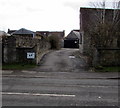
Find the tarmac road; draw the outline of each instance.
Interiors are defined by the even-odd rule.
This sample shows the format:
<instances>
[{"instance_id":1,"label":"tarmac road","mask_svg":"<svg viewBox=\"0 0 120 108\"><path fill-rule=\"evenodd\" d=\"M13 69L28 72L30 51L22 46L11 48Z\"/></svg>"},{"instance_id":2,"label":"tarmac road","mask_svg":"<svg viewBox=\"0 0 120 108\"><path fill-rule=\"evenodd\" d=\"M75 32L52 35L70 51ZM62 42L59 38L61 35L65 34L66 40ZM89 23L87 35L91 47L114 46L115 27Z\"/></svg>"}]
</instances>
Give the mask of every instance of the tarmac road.
<instances>
[{"instance_id":1,"label":"tarmac road","mask_svg":"<svg viewBox=\"0 0 120 108\"><path fill-rule=\"evenodd\" d=\"M3 106L118 106L118 79L115 78L118 76L118 73L101 73L99 72L97 73L85 70L86 65L84 60L80 58L74 57L74 52L79 51L75 49L63 49L58 51L54 51L48 54L43 58L41 63L38 67L31 70L25 71L26 70L18 71L3 71L3 80L2 84L3 88L2 94L3 98Z\"/></svg>"},{"instance_id":2,"label":"tarmac road","mask_svg":"<svg viewBox=\"0 0 120 108\"><path fill-rule=\"evenodd\" d=\"M117 80L103 79L81 79L57 78L58 77L50 78L30 78L8 77L4 77L3 80L3 106L118 106L118 82Z\"/></svg>"}]
</instances>

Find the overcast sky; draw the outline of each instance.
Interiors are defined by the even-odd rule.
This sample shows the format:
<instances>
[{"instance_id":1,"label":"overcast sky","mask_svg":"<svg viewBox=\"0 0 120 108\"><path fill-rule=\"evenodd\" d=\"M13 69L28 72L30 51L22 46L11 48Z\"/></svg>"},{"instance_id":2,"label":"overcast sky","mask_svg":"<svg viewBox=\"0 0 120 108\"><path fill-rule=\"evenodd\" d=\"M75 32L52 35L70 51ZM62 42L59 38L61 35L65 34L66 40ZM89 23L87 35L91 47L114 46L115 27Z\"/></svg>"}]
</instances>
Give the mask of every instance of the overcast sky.
<instances>
[{"instance_id":1,"label":"overcast sky","mask_svg":"<svg viewBox=\"0 0 120 108\"><path fill-rule=\"evenodd\" d=\"M98 2L103 0L0 0L0 30L7 31L8 27L10 29L15 29L17 30L21 28L25 28L34 31L60 31L65 30L67 35L71 30L75 29L79 29L79 11L80 7L86 7L90 6L90 2ZM114 1L112 0L105 0L108 2ZM117 1L119 0L115 0Z\"/></svg>"}]
</instances>

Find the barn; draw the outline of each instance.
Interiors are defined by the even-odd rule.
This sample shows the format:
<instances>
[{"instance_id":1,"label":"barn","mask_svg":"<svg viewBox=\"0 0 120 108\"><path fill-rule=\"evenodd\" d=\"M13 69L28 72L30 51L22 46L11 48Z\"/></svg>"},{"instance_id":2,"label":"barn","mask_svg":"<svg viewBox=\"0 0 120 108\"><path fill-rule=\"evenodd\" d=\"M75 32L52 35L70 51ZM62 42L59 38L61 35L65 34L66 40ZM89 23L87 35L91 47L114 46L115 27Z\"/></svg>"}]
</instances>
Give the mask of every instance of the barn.
<instances>
[{"instance_id":1,"label":"barn","mask_svg":"<svg viewBox=\"0 0 120 108\"><path fill-rule=\"evenodd\" d=\"M72 30L67 36L66 38L65 36L64 43L64 48L79 48L79 43L80 35L79 30Z\"/></svg>"}]
</instances>

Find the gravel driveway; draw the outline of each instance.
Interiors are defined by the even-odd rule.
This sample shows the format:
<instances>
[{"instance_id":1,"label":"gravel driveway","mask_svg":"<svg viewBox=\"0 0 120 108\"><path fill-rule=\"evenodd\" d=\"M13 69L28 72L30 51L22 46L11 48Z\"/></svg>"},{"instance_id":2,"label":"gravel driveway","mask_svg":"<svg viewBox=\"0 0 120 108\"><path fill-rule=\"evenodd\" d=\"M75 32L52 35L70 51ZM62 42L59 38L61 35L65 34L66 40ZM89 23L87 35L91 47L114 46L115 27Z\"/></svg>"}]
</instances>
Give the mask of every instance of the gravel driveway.
<instances>
[{"instance_id":1,"label":"gravel driveway","mask_svg":"<svg viewBox=\"0 0 120 108\"><path fill-rule=\"evenodd\" d=\"M60 50L53 51L45 55L42 59L39 66L33 69L34 71L47 72L78 72L82 70L83 71L85 69L86 65L85 61L83 59L76 56L77 54L78 52L79 54L79 49L64 49L64 48Z\"/></svg>"}]
</instances>

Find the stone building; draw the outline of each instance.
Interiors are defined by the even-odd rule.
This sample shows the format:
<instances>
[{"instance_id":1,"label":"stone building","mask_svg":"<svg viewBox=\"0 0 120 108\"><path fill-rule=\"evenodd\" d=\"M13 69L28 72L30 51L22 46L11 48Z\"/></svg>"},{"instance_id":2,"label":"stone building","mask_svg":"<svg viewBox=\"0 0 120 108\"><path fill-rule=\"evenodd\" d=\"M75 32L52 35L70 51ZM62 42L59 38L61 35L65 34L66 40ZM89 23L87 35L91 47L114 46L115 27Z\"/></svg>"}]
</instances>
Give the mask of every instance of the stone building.
<instances>
[{"instance_id":1,"label":"stone building","mask_svg":"<svg viewBox=\"0 0 120 108\"><path fill-rule=\"evenodd\" d=\"M61 47L64 47L64 43L65 31L64 30L62 31L35 31L45 37L54 36L55 36L59 37L60 41L60 43L59 43Z\"/></svg>"},{"instance_id":2,"label":"stone building","mask_svg":"<svg viewBox=\"0 0 120 108\"><path fill-rule=\"evenodd\" d=\"M120 64L119 60L120 60L119 53L120 55L120 45L119 47L120 41L120 21L118 21L120 18L120 10L118 9L109 9L91 8L80 8L80 46L80 51L81 53L89 56L90 58L91 56L91 63L93 64L97 64L110 65L114 65ZM95 43L97 44L93 44L93 40L95 40L95 33L92 37L91 35L92 31L93 33L95 29L96 31L97 26L101 24L101 22L102 21L103 21L102 23L108 24L110 25L111 23L112 25L113 19L115 24L111 30L111 31L107 32L104 30L106 29L107 31L107 25L103 30L104 32L109 33L110 35L106 38L105 39L100 37L96 37L97 42ZM110 44L105 46L104 44L105 43L99 43L102 42L101 39L104 39L104 42L106 41L106 43L109 42L110 37L112 40ZM117 37L114 33L113 35L112 31L116 25L116 28ZM98 32L99 34L99 31Z\"/></svg>"}]
</instances>

